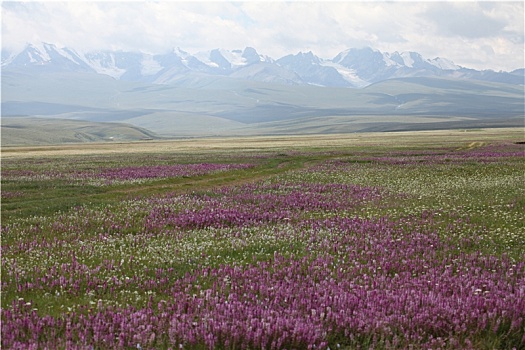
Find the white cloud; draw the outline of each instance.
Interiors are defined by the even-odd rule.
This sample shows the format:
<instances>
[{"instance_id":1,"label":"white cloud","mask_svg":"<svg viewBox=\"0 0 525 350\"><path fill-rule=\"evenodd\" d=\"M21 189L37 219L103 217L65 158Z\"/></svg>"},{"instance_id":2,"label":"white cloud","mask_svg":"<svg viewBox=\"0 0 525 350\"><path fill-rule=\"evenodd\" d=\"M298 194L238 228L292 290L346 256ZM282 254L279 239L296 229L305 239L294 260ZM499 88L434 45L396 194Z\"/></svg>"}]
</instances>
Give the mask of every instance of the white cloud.
<instances>
[{"instance_id":1,"label":"white cloud","mask_svg":"<svg viewBox=\"0 0 525 350\"><path fill-rule=\"evenodd\" d=\"M478 3L467 2L451 3L445 3L437 2L430 5L424 14L425 18L431 23L435 25L436 32L444 36L471 38L485 38L500 35L506 23L504 19L485 9Z\"/></svg>"},{"instance_id":2,"label":"white cloud","mask_svg":"<svg viewBox=\"0 0 525 350\"><path fill-rule=\"evenodd\" d=\"M310 50L324 58L332 58L340 52L352 47L370 46L385 51L416 51L429 58L441 56L468 67L511 70L523 66L523 2L354 2L251 1L238 3L220 1L208 2L183 2L175 1L145 2L102 2L73 1L67 2L2 2L2 48L21 49L27 42L44 41L85 51L103 49L140 50L151 53L165 52L177 46L191 53L216 48L234 49L254 46L259 52L277 59L286 54Z\"/></svg>"}]
</instances>

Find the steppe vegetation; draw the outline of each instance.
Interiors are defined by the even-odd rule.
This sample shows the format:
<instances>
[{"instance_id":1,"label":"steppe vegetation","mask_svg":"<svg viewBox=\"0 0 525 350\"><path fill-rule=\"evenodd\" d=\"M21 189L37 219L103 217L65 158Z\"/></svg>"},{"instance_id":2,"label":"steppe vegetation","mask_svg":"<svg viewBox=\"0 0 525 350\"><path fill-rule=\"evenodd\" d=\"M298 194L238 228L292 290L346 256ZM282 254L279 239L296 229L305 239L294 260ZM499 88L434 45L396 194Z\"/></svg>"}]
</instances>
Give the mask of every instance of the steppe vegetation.
<instances>
[{"instance_id":1,"label":"steppe vegetation","mask_svg":"<svg viewBox=\"0 0 525 350\"><path fill-rule=\"evenodd\" d=\"M525 148L522 128L461 131L194 140L2 149L1 344L3 349L455 349L525 349Z\"/></svg>"}]
</instances>

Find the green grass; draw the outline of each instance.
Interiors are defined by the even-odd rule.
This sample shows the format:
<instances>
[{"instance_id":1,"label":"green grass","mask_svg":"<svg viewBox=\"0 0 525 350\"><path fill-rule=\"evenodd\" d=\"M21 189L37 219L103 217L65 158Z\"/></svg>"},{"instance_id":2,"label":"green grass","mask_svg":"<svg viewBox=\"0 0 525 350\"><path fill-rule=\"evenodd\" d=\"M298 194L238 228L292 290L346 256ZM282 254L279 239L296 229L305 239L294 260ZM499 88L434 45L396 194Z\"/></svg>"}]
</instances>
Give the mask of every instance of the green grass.
<instances>
[{"instance_id":1,"label":"green grass","mask_svg":"<svg viewBox=\"0 0 525 350\"><path fill-rule=\"evenodd\" d=\"M46 216L81 205L105 205L114 203L137 196L148 196L170 192L182 192L207 189L232 183L240 183L282 172L303 166L307 158L303 156L293 157L278 157L255 160L256 168L245 170L238 170L195 177L182 177L152 180L142 184L120 184L104 187L91 185L80 182L75 183L70 181L58 179L32 180L28 181L13 179L2 180L2 191L9 193L20 193L12 198L4 198L2 202L2 222L8 222L14 219L35 216ZM97 168L102 165L108 167L138 165L166 164L166 161L145 160L149 157L125 157L125 162L120 161L117 155L112 162L102 161L96 159L62 158L53 158L43 164L52 164L55 169L71 169L72 162L78 170ZM24 164L25 160L8 161L4 161L3 169L14 169L39 170L39 164L35 165L30 162ZM213 162L218 158L201 157L197 155L194 160L202 162ZM247 160L240 157L236 159L230 159L229 162L242 162Z\"/></svg>"}]
</instances>

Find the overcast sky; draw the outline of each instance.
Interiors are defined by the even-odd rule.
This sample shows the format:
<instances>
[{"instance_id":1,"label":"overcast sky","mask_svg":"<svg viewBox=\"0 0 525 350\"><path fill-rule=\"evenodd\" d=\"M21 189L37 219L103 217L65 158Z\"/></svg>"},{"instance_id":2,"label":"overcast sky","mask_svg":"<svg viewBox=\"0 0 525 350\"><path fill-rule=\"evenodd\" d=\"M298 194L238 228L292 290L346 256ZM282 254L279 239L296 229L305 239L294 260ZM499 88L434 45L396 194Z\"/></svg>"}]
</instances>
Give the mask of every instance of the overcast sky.
<instances>
[{"instance_id":1,"label":"overcast sky","mask_svg":"<svg viewBox=\"0 0 525 350\"><path fill-rule=\"evenodd\" d=\"M417 51L426 58L445 57L462 66L479 69L510 70L524 67L524 2L456 1L452 2L350 1L334 2L314 1L214 2L147 1L116 2L108 1L96 2L80 1L58 2L24 2L2 1L2 49L19 50L29 42L46 42L83 51L104 49L115 50L138 50L149 53L164 53L177 46L191 54L216 48L239 49L249 46L256 48L259 53L277 59L287 54L310 51L322 58L333 58L340 52L350 48L370 47L387 52Z\"/></svg>"}]
</instances>

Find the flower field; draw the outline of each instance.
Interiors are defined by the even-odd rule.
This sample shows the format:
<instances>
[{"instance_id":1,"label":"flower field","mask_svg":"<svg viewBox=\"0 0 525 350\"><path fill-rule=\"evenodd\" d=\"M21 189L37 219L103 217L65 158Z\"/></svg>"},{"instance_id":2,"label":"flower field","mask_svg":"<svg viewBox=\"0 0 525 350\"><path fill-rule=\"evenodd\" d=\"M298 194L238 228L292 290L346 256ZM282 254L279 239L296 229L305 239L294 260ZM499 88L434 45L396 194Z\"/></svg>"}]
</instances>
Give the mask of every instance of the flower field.
<instances>
[{"instance_id":1,"label":"flower field","mask_svg":"<svg viewBox=\"0 0 525 350\"><path fill-rule=\"evenodd\" d=\"M385 145L314 149L292 149L184 154L108 155L4 159L2 166L2 271L1 349L430 349L525 349L525 145L498 140L461 148L462 143L398 148Z\"/></svg>"}]
</instances>

